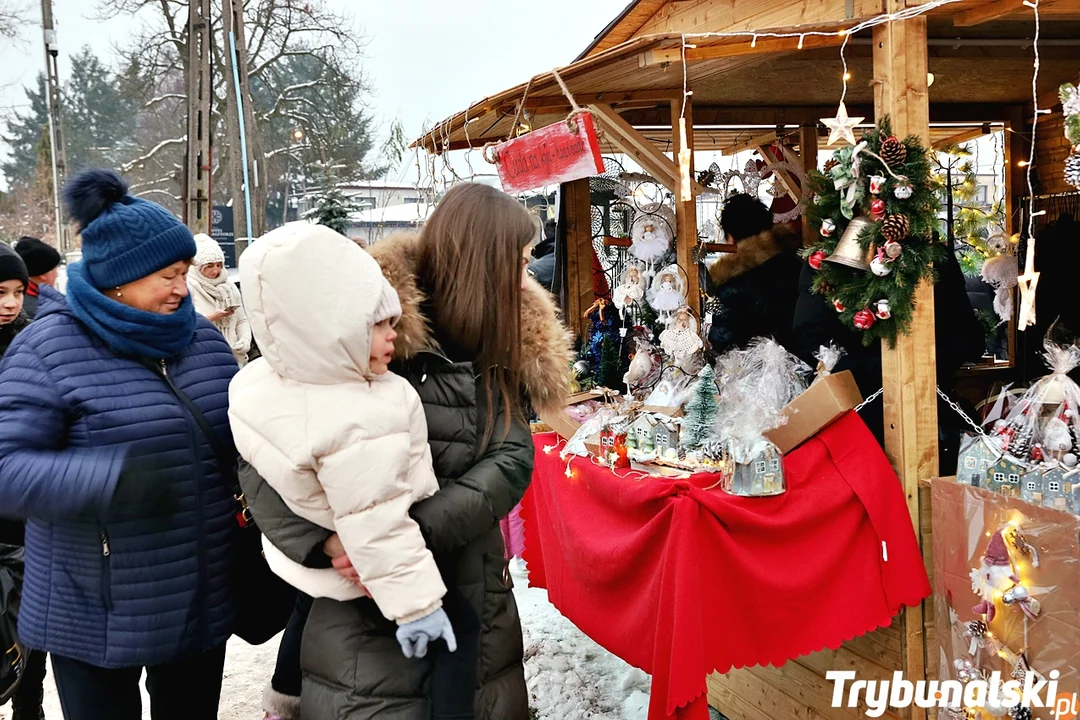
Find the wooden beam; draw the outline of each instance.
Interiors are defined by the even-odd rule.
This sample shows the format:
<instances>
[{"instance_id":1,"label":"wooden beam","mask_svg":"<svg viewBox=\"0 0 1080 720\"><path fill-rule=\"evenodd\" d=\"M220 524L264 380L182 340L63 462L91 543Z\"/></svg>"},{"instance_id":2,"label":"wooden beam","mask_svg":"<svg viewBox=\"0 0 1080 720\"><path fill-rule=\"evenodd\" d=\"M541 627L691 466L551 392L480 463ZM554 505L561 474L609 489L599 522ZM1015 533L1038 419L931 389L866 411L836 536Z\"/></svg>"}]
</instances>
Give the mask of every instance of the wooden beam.
<instances>
[{"instance_id":1,"label":"wooden beam","mask_svg":"<svg viewBox=\"0 0 1080 720\"><path fill-rule=\"evenodd\" d=\"M775 142L778 139L776 131L772 131L734 144L728 147L723 148L719 151L723 156L732 155L745 150L752 149Z\"/></svg>"},{"instance_id":2,"label":"wooden beam","mask_svg":"<svg viewBox=\"0 0 1080 720\"><path fill-rule=\"evenodd\" d=\"M922 499L919 486L920 479L938 476L938 433L936 387L936 357L933 284L924 281L915 291L916 306L909 333L899 337L893 349L882 343L882 374L886 451L903 485L912 524L921 543ZM875 117L891 116L893 133L900 137L914 134L928 147L930 143L927 73L927 18L923 16L874 27L873 34ZM904 610L902 621L903 658L906 677L912 680L924 679L927 665L924 604ZM904 0L886 0L887 12L899 12L905 7ZM926 720L926 710L918 707L909 709L911 720Z\"/></svg>"},{"instance_id":3,"label":"wooden beam","mask_svg":"<svg viewBox=\"0 0 1080 720\"><path fill-rule=\"evenodd\" d=\"M595 300L592 276L594 251L592 241L590 187L588 178L563 184L562 188L565 205L567 277L565 285L568 321L574 332L583 339L587 325L582 316Z\"/></svg>"},{"instance_id":4,"label":"wooden beam","mask_svg":"<svg viewBox=\"0 0 1080 720\"><path fill-rule=\"evenodd\" d=\"M589 93L575 94L575 100L582 106L595 103L605 103L609 105L617 105L625 103L644 102L668 102L674 99L681 99L683 91L680 87L671 89L629 91L627 92ZM524 105L526 109L543 108L570 108L569 101L563 94L556 96L531 96L526 99ZM501 106L497 109L504 111L515 111L519 102L515 101Z\"/></svg>"},{"instance_id":5,"label":"wooden beam","mask_svg":"<svg viewBox=\"0 0 1080 720\"><path fill-rule=\"evenodd\" d=\"M677 163L659 150L656 145L621 117L610 105L599 103L588 105L595 119L599 121L605 129L609 141L624 153L632 157L648 172L670 190L676 192L679 173ZM705 189L692 179L694 195L700 195ZM670 101L681 108L682 99Z\"/></svg>"},{"instance_id":6,"label":"wooden beam","mask_svg":"<svg viewBox=\"0 0 1080 720\"><path fill-rule=\"evenodd\" d=\"M936 151L953 145L960 145L971 140L987 135L991 132L989 126L976 128L968 129L947 138L938 141L932 146Z\"/></svg>"},{"instance_id":7,"label":"wooden beam","mask_svg":"<svg viewBox=\"0 0 1080 720\"><path fill-rule=\"evenodd\" d=\"M683 200L683 177L677 166L675 195L676 217L676 246L678 263L686 273L688 278L687 301L690 307L700 316L702 305L701 300L699 264L693 259L694 251L699 241L698 234L696 192L693 186L696 185L693 153L694 147L694 127L692 99L686 96L685 100L674 100L671 104L672 118L685 115L685 147L690 150L690 161L689 174L691 186L689 200ZM674 157L678 158L683 148L683 137L678 123L672 126Z\"/></svg>"},{"instance_id":8,"label":"wooden beam","mask_svg":"<svg viewBox=\"0 0 1080 720\"><path fill-rule=\"evenodd\" d=\"M816 124L808 124L800 127L800 152L804 171L809 178L811 172L817 170L819 146L819 138ZM816 241L816 235L811 224L804 216L802 223L803 244L808 247Z\"/></svg>"},{"instance_id":9,"label":"wooden beam","mask_svg":"<svg viewBox=\"0 0 1080 720\"><path fill-rule=\"evenodd\" d=\"M801 190L794 179L789 176L785 171L774 169L777 162L769 148L758 146L754 148L762 158L767 168L771 170L786 193L795 203L799 203L801 196Z\"/></svg>"},{"instance_id":10,"label":"wooden beam","mask_svg":"<svg viewBox=\"0 0 1080 720\"><path fill-rule=\"evenodd\" d=\"M798 51L799 38L760 38L755 41L750 36L739 42L695 47L685 49L687 63L753 55L765 55L773 53ZM674 48L659 48L645 51L639 55L639 67L677 63L681 64L683 48L679 46ZM803 50L840 46L843 42L843 36L807 36L803 38Z\"/></svg>"},{"instance_id":11,"label":"wooden beam","mask_svg":"<svg viewBox=\"0 0 1080 720\"><path fill-rule=\"evenodd\" d=\"M970 27L997 20L1022 12L1030 13L1030 9L1025 6L1022 0L992 0L960 13L954 16L952 24L956 27ZM1041 0L1039 7L1040 12L1044 17L1053 15L1070 16L1080 14L1074 0Z\"/></svg>"},{"instance_id":12,"label":"wooden beam","mask_svg":"<svg viewBox=\"0 0 1080 720\"><path fill-rule=\"evenodd\" d=\"M1030 127L1023 107L1016 106L1011 109L1011 117L1005 124L1004 139L1005 183L1004 207L1006 214L1006 231L1011 238L1016 233L1022 233L1019 197L1027 195L1027 183L1026 168L1018 164L1022 161L1027 161L1030 155L1031 143L1029 139ZM1010 318L1008 329L1008 347L1010 366L1016 368L1019 360L1018 355L1017 305L1018 291L1014 287L1012 291L1014 312Z\"/></svg>"}]
</instances>

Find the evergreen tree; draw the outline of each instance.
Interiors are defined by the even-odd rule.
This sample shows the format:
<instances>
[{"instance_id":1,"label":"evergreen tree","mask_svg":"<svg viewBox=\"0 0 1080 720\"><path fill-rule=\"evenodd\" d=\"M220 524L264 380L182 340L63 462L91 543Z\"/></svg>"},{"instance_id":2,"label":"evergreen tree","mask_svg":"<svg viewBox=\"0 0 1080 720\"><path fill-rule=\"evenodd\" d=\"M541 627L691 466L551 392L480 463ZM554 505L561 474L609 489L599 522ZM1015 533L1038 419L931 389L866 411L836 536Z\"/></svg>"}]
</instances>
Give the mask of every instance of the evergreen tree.
<instances>
[{"instance_id":1,"label":"evergreen tree","mask_svg":"<svg viewBox=\"0 0 1080 720\"><path fill-rule=\"evenodd\" d=\"M0 168L11 186L21 185L26 186L33 182L36 175L40 145L48 136L48 108L45 75L41 72L37 77L35 85L24 89L29 107L25 114L15 113L7 120L6 130L0 137L8 145L9 158L1 164Z\"/></svg>"},{"instance_id":2,"label":"evergreen tree","mask_svg":"<svg viewBox=\"0 0 1080 720\"><path fill-rule=\"evenodd\" d=\"M686 408L686 415L683 422L682 444L692 449L699 447L711 434L719 406L714 370L707 363L701 372L692 397Z\"/></svg>"},{"instance_id":3,"label":"evergreen tree","mask_svg":"<svg viewBox=\"0 0 1080 720\"><path fill-rule=\"evenodd\" d=\"M356 207L332 181L326 184L323 191L317 198L316 207L313 214L313 218L318 224L326 226L345 236L349 223L348 218L350 213L355 211Z\"/></svg>"},{"instance_id":4,"label":"evergreen tree","mask_svg":"<svg viewBox=\"0 0 1080 720\"><path fill-rule=\"evenodd\" d=\"M65 88L63 105L65 140L69 173L88 167L117 165L122 149L131 146L137 109L120 90L121 85L117 76L104 65L88 46L71 58L71 73Z\"/></svg>"}]
</instances>

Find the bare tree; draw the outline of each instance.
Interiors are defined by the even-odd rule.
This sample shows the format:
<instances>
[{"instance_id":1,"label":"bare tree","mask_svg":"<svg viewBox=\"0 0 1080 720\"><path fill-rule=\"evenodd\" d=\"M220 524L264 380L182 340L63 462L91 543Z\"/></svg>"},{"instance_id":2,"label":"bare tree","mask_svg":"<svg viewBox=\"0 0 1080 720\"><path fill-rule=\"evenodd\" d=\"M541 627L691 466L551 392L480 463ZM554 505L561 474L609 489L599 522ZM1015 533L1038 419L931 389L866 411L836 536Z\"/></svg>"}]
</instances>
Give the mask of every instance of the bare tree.
<instances>
[{"instance_id":1,"label":"bare tree","mask_svg":"<svg viewBox=\"0 0 1080 720\"><path fill-rule=\"evenodd\" d=\"M20 36L21 32L29 23L29 8L26 2L15 0L0 0L0 37L9 40L13 40Z\"/></svg>"},{"instance_id":2,"label":"bare tree","mask_svg":"<svg viewBox=\"0 0 1080 720\"><path fill-rule=\"evenodd\" d=\"M382 169L370 166L365 158L371 148L372 122L361 104L369 90L361 69L365 40L347 13L333 10L326 0L243 0L249 80L253 107L245 110L255 113L259 137L250 138L250 149L258 148L262 160L256 206L265 209L268 186L285 186L287 175L315 163L326 164L330 159L345 168L342 176L370 176ZM144 21L141 31L121 50L130 76L142 80L131 84L148 119L140 118L137 145L124 169L136 179L136 192L157 195L159 200L168 195L178 196L185 141L183 79L186 68L188 2L184 0L98 0L98 11L103 18L138 14ZM215 143L213 184L216 198L228 197L228 159L238 149L225 142L227 84L234 82L227 69L220 3L214 3L213 22L214 103L212 113ZM303 141L296 141L296 129L302 130Z\"/></svg>"}]
</instances>

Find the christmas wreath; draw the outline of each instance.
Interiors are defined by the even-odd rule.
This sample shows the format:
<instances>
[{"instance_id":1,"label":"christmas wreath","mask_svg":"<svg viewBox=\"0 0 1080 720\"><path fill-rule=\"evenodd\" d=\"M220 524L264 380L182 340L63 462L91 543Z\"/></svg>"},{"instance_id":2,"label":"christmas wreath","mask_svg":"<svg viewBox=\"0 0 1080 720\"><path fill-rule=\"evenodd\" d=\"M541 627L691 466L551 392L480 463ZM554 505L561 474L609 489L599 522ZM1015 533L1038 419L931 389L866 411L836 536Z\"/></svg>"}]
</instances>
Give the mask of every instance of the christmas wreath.
<instances>
[{"instance_id":1,"label":"christmas wreath","mask_svg":"<svg viewBox=\"0 0 1080 720\"><path fill-rule=\"evenodd\" d=\"M814 200L807 208L807 216L817 234L817 242L803 253L817 273L812 290L826 297L839 313L843 323L863 332L864 345L881 338L894 345L897 336L908 331L914 312L914 293L920 282L934 276L933 264L944 258L945 246L935 239L940 201L932 184L929 152L914 135L901 141L892 135L890 120L886 117L855 146L842 148L826 164L824 173L816 172L810 177ZM835 251L849 225L857 237L859 258L851 263L852 238L847 238L848 263L836 263Z\"/></svg>"}]
</instances>

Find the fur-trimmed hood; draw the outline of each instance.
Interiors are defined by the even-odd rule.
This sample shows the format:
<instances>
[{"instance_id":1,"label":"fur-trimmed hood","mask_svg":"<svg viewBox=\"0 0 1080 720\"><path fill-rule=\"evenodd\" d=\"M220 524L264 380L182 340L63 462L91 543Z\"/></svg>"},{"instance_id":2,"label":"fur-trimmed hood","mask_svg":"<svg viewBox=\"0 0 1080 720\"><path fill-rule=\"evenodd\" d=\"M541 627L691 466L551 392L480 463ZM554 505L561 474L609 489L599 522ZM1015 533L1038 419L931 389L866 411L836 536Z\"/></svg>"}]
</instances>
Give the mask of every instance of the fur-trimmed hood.
<instances>
[{"instance_id":1,"label":"fur-trimmed hood","mask_svg":"<svg viewBox=\"0 0 1080 720\"><path fill-rule=\"evenodd\" d=\"M572 344L570 335L557 316L557 309L552 296L531 278L522 297L521 337L522 345L520 355L522 366L519 370L526 393L535 410L561 409L568 391L572 358ZM419 251L418 234L405 232L393 234L367 249L380 265L385 276L398 292L402 308L402 316L397 326L396 359L407 360L424 350L439 348L421 308L426 298L417 281L417 268Z\"/></svg>"},{"instance_id":2,"label":"fur-trimmed hood","mask_svg":"<svg viewBox=\"0 0 1080 720\"><path fill-rule=\"evenodd\" d=\"M777 225L773 229L745 239L739 242L735 253L723 255L708 269L713 285L722 286L734 278L762 265L782 253L797 250L802 240L784 225Z\"/></svg>"}]
</instances>

